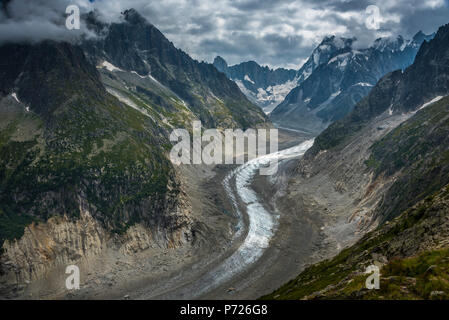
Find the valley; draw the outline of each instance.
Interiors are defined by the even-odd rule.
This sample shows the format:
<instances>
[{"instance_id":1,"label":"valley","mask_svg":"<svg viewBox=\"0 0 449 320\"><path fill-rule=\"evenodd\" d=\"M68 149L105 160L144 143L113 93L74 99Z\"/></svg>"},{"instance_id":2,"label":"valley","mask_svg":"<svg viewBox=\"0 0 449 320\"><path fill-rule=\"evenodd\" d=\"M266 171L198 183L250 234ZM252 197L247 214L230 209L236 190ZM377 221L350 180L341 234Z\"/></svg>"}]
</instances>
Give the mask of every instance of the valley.
<instances>
[{"instance_id":1,"label":"valley","mask_svg":"<svg viewBox=\"0 0 449 320\"><path fill-rule=\"evenodd\" d=\"M449 24L441 25L435 34L406 30L408 37L373 31L377 38L369 40L345 33L316 35L299 57L293 41L303 42L305 35L286 42L267 36L247 44L255 49L268 47L271 41L285 45L283 67L270 67L251 60L236 60L242 53L229 43L212 50L224 34L193 42L199 47L206 46L209 63L194 49L192 56L175 45L153 23L148 10L125 9L106 17L107 11L92 9L99 2L89 1L80 17L84 29L76 34L45 37L41 40L0 41L0 300L208 300L283 299L448 299L449 143ZM0 26L17 23L18 0L9 0L0 5ZM379 268L381 286L372 291L364 283L366 269L374 266ZM194 22L185 30L168 28L167 32L185 46L176 35L183 32L190 36L198 31ZM68 270L79 270L79 287L67 285ZM187 303L186 313L202 312L212 315L214 309L196 309ZM280 57L273 52L262 54L269 62ZM284 31L292 32L296 29L282 25ZM222 55L237 63L229 65Z\"/></svg>"},{"instance_id":2,"label":"valley","mask_svg":"<svg viewBox=\"0 0 449 320\"><path fill-rule=\"evenodd\" d=\"M43 298L100 299L151 299L254 299L260 296L260 292L270 292L296 274L298 268L311 260L312 254L316 260L323 258L325 250L319 234L319 218L299 215L292 211L279 212L274 201L282 191L275 188L285 180L293 160L297 159L312 145L308 137L280 131L280 150L277 155L271 154L239 166L180 166L180 172L185 179L189 180L187 194L196 210L204 212L198 219L203 219L204 226L201 230L200 240L189 249L183 248L163 250L157 255L154 249L144 255L139 255L140 272L131 272L132 261L128 261L129 267L120 266L111 274L116 279L122 279L112 287L91 269L88 280L83 281L80 290L68 296L51 295ZM275 156L279 158L279 169L274 184L270 176L262 176L258 174L258 168ZM210 186L218 186L212 193ZM316 250L322 247L322 253Z\"/></svg>"}]
</instances>

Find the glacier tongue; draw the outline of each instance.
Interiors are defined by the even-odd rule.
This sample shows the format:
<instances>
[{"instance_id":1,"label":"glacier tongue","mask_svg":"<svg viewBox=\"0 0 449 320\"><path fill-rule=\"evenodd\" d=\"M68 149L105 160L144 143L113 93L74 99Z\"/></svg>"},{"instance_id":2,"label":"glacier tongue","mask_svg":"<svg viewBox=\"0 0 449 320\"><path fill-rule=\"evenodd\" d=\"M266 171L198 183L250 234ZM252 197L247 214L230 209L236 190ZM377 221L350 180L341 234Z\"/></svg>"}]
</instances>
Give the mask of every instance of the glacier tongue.
<instances>
[{"instance_id":1,"label":"glacier tongue","mask_svg":"<svg viewBox=\"0 0 449 320\"><path fill-rule=\"evenodd\" d=\"M243 218L237 204L237 197L241 200L246 208L247 214L249 219L248 232L243 242L237 250L219 266L204 276L201 282L207 284L198 289L197 294L198 296L211 290L240 273L260 258L268 247L277 227L278 220L278 216L271 212L267 211L265 207L259 201L258 195L251 187L252 180L261 167L267 166L273 159L282 160L302 156L313 144L313 139L304 142L296 146L260 157L247 162L231 172L223 181L226 190L239 218L238 228L243 225ZM235 177L235 185L231 187L231 182ZM238 229L237 235L241 235L242 229Z\"/></svg>"}]
</instances>

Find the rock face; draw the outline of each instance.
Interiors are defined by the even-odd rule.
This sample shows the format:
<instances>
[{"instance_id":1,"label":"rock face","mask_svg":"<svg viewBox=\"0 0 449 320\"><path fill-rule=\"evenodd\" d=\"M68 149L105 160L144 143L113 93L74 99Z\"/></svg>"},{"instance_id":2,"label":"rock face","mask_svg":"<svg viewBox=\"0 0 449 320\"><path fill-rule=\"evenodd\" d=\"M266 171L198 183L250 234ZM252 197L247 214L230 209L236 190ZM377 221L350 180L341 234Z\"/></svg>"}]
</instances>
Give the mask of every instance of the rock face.
<instances>
[{"instance_id":1,"label":"rock face","mask_svg":"<svg viewBox=\"0 0 449 320\"><path fill-rule=\"evenodd\" d=\"M218 56L214 59L213 65L220 71L226 74L228 78L236 82L242 92L252 101L261 107L268 114L272 109L284 99L286 95L297 83L297 71L295 70L280 68L274 70L267 67L263 67L253 61L244 62L233 66L228 66L227 62L222 58Z\"/></svg>"},{"instance_id":2,"label":"rock face","mask_svg":"<svg viewBox=\"0 0 449 320\"><path fill-rule=\"evenodd\" d=\"M174 248L189 244L192 240L190 235L192 220L187 212L179 212L176 216L177 222L171 222L170 229L151 230L143 224L137 224L127 229L125 233L121 235L113 234L109 231L87 211L81 211L79 219L73 219L66 216L51 217L46 223L33 223L25 228L24 235L18 240L11 241L7 240L3 246L3 253L0 259L0 272L1 276L0 289L0 297L12 297L16 294L21 294L21 290L26 288L28 284L44 280L50 283L43 286L54 290L64 291L64 268L69 265L77 265L83 272L83 277L93 272L93 267L104 259L110 259L113 255L113 261L126 260L139 253L151 248ZM60 279L55 287L52 283L55 279ZM110 267L105 265L103 273ZM97 279L102 274L95 275Z\"/></svg>"},{"instance_id":3,"label":"rock face","mask_svg":"<svg viewBox=\"0 0 449 320\"><path fill-rule=\"evenodd\" d=\"M387 73L398 69L403 70L412 63L422 42L431 39L433 35L426 36L420 32L411 40L405 40L400 36L395 39L377 39L369 49L356 49L356 40L332 37L325 38L298 73L298 84L273 111L269 116L272 121L282 126L304 130L316 134L320 132L331 123L350 113L357 102L367 95L379 79Z\"/></svg>"},{"instance_id":4,"label":"rock face","mask_svg":"<svg viewBox=\"0 0 449 320\"><path fill-rule=\"evenodd\" d=\"M90 215L89 212L82 212L78 220L71 220L68 216L50 218L46 223L38 224L33 223L26 227L23 237L17 241L11 241L7 240L4 245L4 253L2 256L2 272L6 273L6 277L12 277L11 282L23 283L28 282L42 278L48 271L57 266L62 265L67 265L78 262L82 259L91 259L100 254L105 247L110 235L101 224Z\"/></svg>"},{"instance_id":5,"label":"rock face","mask_svg":"<svg viewBox=\"0 0 449 320\"><path fill-rule=\"evenodd\" d=\"M204 125L212 128L219 127L245 128L253 127L266 121L264 114L242 94L236 84L228 79L210 64L194 60L184 52L176 48L157 28L147 21L134 8L123 12L123 23L104 24L98 20L93 12L86 17L87 24L94 30L99 32L103 35L98 39L84 42L83 47L91 61L96 65L106 62L124 71L135 73L143 79L148 78L153 79L170 90L172 95L185 104ZM154 104L164 107L164 112L175 112L176 103L171 99L145 86L144 90L135 90L140 94L144 95Z\"/></svg>"}]
</instances>

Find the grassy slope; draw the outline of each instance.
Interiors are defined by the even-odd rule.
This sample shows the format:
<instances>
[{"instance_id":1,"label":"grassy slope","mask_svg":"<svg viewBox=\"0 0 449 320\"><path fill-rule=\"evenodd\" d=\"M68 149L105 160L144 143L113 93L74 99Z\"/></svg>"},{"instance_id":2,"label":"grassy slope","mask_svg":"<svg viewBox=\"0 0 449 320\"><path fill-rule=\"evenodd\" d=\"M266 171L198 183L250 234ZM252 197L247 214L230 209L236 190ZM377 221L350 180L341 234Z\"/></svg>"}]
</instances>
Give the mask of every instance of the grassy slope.
<instances>
[{"instance_id":1,"label":"grassy slope","mask_svg":"<svg viewBox=\"0 0 449 320\"><path fill-rule=\"evenodd\" d=\"M407 299L449 298L449 245L448 240L449 200L449 187L445 187L439 192L427 198L389 223L366 235L354 245L344 250L334 258L322 262L306 268L300 275L269 295L261 298L266 299ZM368 265L384 261L381 269L380 290L365 290L365 282L367 275L363 273Z\"/></svg>"},{"instance_id":2,"label":"grassy slope","mask_svg":"<svg viewBox=\"0 0 449 320\"><path fill-rule=\"evenodd\" d=\"M414 116L377 142L371 147L372 153L367 163L377 175L384 174L388 176L396 174L400 175L385 196L383 203L378 209L378 214L382 216L384 221L392 218L396 215L427 196L439 190L449 182L449 96L421 110Z\"/></svg>"},{"instance_id":3,"label":"grassy slope","mask_svg":"<svg viewBox=\"0 0 449 320\"><path fill-rule=\"evenodd\" d=\"M447 234L447 226L449 202L449 191L442 188L449 183L449 96L418 112L411 118L393 130L383 138L373 144L371 157L366 164L377 174L396 175L395 182L385 195L376 213L382 217L384 221L392 221L361 239L356 245L344 250L333 259L315 265L305 270L297 278L265 298L293 299L304 298L310 295L326 298L429 298L431 291L445 291L444 297L448 298L447 283L449 279L447 266L448 250L433 250L438 246L431 237L440 238ZM384 285L380 291L363 292L362 287L367 275L362 275L364 266L372 260L372 253L384 255L391 262L382 270ZM431 244L423 252L421 257L408 258L419 252L418 247L427 243ZM425 270L433 263L437 265L430 274ZM392 261L395 256L401 259ZM401 214L399 218L390 220ZM316 293L322 290L326 292Z\"/></svg>"}]
</instances>

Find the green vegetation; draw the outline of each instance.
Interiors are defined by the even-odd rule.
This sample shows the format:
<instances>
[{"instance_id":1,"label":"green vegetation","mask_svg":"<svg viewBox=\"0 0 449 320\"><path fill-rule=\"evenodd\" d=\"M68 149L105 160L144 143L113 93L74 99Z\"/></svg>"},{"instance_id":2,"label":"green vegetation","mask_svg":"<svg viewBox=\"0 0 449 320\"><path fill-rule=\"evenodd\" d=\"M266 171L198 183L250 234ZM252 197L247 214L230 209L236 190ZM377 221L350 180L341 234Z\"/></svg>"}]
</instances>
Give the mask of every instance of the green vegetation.
<instances>
[{"instance_id":1,"label":"green vegetation","mask_svg":"<svg viewBox=\"0 0 449 320\"><path fill-rule=\"evenodd\" d=\"M168 141L154 122L143 114L123 104L93 84L87 89L76 81L62 82L50 88L60 93L55 95L47 92L50 97L58 97L61 93L61 99L50 100L47 109L33 109L34 120L26 119L20 111L11 120L3 119L0 134L0 247L5 239L16 239L22 236L25 227L33 221L45 221L53 215L66 215L72 218L79 217L81 205L89 210L97 219L115 232L124 232L130 226L138 222L143 222L149 225L157 224L166 210L175 204L178 189L171 164L165 155ZM37 128L27 137L16 139L25 126ZM32 127L29 121L37 122Z\"/></svg>"},{"instance_id":2,"label":"green vegetation","mask_svg":"<svg viewBox=\"0 0 449 320\"><path fill-rule=\"evenodd\" d=\"M382 297L386 299L449 299L449 249L443 249L441 250L433 250L425 252L414 257L403 259L394 259L382 268L381 272L383 281L381 289L369 293L366 298L370 299Z\"/></svg>"},{"instance_id":3,"label":"green vegetation","mask_svg":"<svg viewBox=\"0 0 449 320\"><path fill-rule=\"evenodd\" d=\"M449 216L449 186L439 192L427 198L392 221L367 234L354 245L342 251L334 258L318 263L307 268L297 277L262 299L301 299L308 298L331 299L449 299L449 249L446 244L444 248L438 248L440 242L444 243L447 236L447 226L445 222ZM365 282L367 275L363 273L366 267L374 262L373 253L386 257L390 260L381 269L381 281L380 290L369 290L365 288ZM429 243L427 250L419 250L425 243ZM432 232L422 232L428 228L432 228ZM433 235L439 235L438 239Z\"/></svg>"},{"instance_id":4,"label":"green vegetation","mask_svg":"<svg viewBox=\"0 0 449 320\"><path fill-rule=\"evenodd\" d=\"M383 138L373 144L371 148L372 154L366 163L368 167L372 168L377 176L383 174L389 176L400 173L399 177L387 193L386 198L379 210L383 215L385 221L395 217L395 213L401 212L431 194L439 190L449 182L449 137L447 133L449 129L449 98L445 98L420 111L414 116L393 130Z\"/></svg>"}]
</instances>

